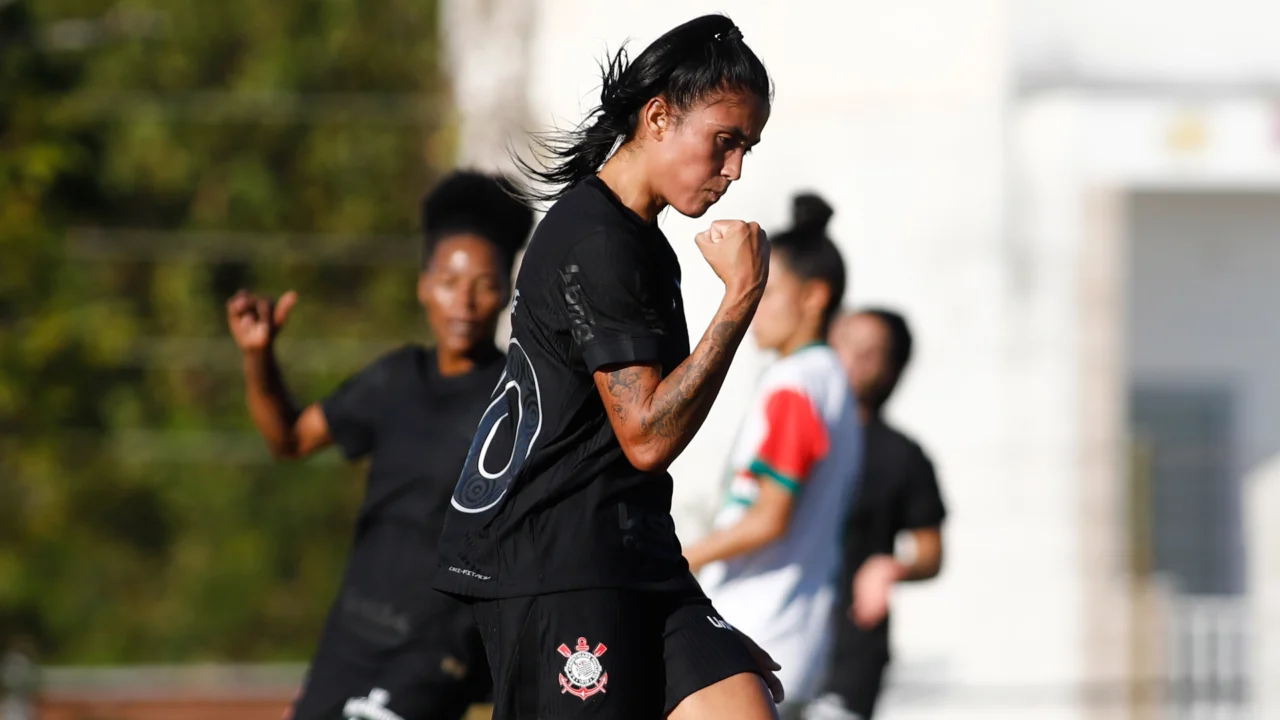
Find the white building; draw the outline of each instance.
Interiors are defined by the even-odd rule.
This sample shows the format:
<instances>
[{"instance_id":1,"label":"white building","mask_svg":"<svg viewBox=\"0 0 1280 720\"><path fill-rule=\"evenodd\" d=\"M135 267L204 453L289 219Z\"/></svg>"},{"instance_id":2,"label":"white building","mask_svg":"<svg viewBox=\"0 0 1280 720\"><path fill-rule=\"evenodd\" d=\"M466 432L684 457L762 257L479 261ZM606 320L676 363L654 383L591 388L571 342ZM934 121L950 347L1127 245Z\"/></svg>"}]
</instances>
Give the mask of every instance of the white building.
<instances>
[{"instance_id":1,"label":"white building","mask_svg":"<svg viewBox=\"0 0 1280 720\"><path fill-rule=\"evenodd\" d=\"M852 267L851 302L887 303L904 309L916 328L919 352L891 415L928 447L937 462L952 513L944 576L897 596L895 689L885 699L883 718L1154 718L1135 679L1158 678L1189 663L1242 668L1254 677L1252 718L1280 717L1280 530L1264 522L1280 515L1280 192L1280 5L1266 0L1111 0L914 0L832 3L771 0L608 2L584 0L451 0L446 10L463 131L462 162L501 164L503 144L519 129L576 122L597 98L596 60L629 37L635 53L663 31L698 14L728 9L777 81L773 117L739 184L712 213L779 227L795 190L816 189L837 205L832 230ZM736 366L707 426L676 467L678 520L686 540L701 533L714 505L725 449L760 358L749 351ZM697 339L718 302L720 287L690 240L706 223L669 214L663 226L683 259L691 330ZM1229 635L1239 597L1248 597L1255 654L1238 656L1230 644L1214 657L1161 639L1189 621L1202 639ZM1132 440L1151 450L1144 483L1131 483ZM1145 557L1174 584L1138 582L1130 570ZM1171 593L1226 596L1222 602L1171 601ZM1179 619L1181 607L1220 609ZM1155 527L1148 536L1130 530L1144 521Z\"/></svg>"}]
</instances>

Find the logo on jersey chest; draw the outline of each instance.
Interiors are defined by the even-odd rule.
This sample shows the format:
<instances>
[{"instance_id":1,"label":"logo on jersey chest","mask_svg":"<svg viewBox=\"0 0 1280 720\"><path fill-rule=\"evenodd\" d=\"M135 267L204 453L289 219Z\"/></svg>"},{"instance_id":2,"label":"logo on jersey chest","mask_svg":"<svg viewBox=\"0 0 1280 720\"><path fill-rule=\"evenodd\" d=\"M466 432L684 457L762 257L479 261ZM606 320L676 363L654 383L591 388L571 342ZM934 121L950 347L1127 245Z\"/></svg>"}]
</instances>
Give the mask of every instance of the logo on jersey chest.
<instances>
[{"instance_id":1,"label":"logo on jersey chest","mask_svg":"<svg viewBox=\"0 0 1280 720\"><path fill-rule=\"evenodd\" d=\"M608 674L604 670L599 658L605 654L607 647L601 642L592 651L585 638L580 637L574 650L562 643L556 650L567 659L563 671L559 676L559 682L562 688L562 694L569 693L584 700L598 693L604 693L608 680Z\"/></svg>"},{"instance_id":2,"label":"logo on jersey chest","mask_svg":"<svg viewBox=\"0 0 1280 720\"><path fill-rule=\"evenodd\" d=\"M594 336L593 328L594 320L586 301L578 279L580 268L577 264L571 264L559 271L560 278L564 285L562 296L571 325L571 332L575 341L580 344L590 341Z\"/></svg>"}]
</instances>

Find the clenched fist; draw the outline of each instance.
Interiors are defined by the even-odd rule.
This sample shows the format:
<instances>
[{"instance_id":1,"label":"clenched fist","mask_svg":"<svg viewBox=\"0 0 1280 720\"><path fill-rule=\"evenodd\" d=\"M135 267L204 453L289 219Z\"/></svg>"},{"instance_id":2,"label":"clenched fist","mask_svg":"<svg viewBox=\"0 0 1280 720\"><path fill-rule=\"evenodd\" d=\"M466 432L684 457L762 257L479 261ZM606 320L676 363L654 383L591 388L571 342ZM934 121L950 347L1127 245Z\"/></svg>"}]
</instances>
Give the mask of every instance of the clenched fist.
<instances>
[{"instance_id":1,"label":"clenched fist","mask_svg":"<svg viewBox=\"0 0 1280 720\"><path fill-rule=\"evenodd\" d=\"M725 284L727 292L753 294L757 297L762 293L768 277L769 265L769 248L766 234L757 223L737 220L716 220L708 229L695 236L695 240L704 257L715 273Z\"/></svg>"}]
</instances>

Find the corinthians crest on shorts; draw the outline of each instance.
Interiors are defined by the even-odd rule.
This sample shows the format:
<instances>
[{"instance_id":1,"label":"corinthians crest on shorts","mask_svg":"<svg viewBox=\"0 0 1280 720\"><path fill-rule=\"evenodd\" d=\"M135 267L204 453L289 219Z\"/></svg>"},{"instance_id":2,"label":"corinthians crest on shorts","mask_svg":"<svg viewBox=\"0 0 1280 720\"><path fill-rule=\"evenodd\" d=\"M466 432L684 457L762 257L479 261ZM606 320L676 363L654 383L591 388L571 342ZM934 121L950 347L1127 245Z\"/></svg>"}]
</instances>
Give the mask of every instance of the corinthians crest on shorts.
<instances>
[{"instance_id":1,"label":"corinthians crest on shorts","mask_svg":"<svg viewBox=\"0 0 1280 720\"><path fill-rule=\"evenodd\" d=\"M558 678L563 692L574 695L585 701L589 696L604 692L608 680L608 674L604 671L599 659L607 650L606 646L600 642L592 651L585 638L579 637L574 651L562 643L556 650L567 659L563 671Z\"/></svg>"}]
</instances>

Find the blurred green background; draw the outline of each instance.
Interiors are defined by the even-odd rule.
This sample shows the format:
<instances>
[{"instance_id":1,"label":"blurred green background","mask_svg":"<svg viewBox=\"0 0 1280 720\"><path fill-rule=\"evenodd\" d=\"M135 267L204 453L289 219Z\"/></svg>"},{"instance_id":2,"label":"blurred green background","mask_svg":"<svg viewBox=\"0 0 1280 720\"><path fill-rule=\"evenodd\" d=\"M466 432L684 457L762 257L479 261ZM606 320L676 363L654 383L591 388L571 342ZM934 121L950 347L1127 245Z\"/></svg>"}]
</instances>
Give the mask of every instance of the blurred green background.
<instances>
[{"instance_id":1,"label":"blurred green background","mask_svg":"<svg viewBox=\"0 0 1280 720\"><path fill-rule=\"evenodd\" d=\"M239 358L225 328L223 302L240 286L273 294L296 288L301 299L279 348L287 376L298 400L313 400L390 345L426 335L414 297L419 199L453 156L453 125L438 51L437 3L409 0L266 3L243 0L0 0L0 484L0 647L24 646L45 663L91 664L215 660L304 660L335 591L363 486L361 468L344 466L334 452L306 464L272 462L244 412Z\"/></svg>"}]
</instances>

